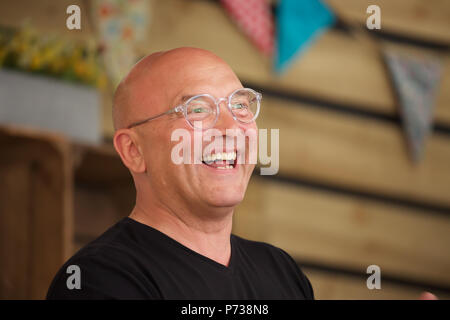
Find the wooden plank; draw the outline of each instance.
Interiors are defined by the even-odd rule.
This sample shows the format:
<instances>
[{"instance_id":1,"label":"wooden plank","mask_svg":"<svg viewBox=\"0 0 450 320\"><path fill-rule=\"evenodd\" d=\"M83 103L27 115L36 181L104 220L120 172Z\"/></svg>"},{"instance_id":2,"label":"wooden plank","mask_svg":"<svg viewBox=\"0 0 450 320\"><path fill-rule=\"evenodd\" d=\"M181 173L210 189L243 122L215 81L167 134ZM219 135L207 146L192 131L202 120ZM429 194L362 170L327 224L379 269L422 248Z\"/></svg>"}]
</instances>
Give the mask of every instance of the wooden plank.
<instances>
[{"instance_id":1,"label":"wooden plank","mask_svg":"<svg viewBox=\"0 0 450 320\"><path fill-rule=\"evenodd\" d=\"M120 219L130 214L134 205L136 196L133 180L128 170L123 164L119 156L112 145L108 144L97 146L77 143L73 145L73 150L75 157L75 186L74 195L75 199L74 204L75 228L75 246L77 250L99 236Z\"/></svg>"},{"instance_id":2,"label":"wooden plank","mask_svg":"<svg viewBox=\"0 0 450 320\"><path fill-rule=\"evenodd\" d=\"M0 281L0 299L22 299L29 296L30 287L29 283L30 249L30 245L29 230L31 226L29 210L30 206L30 164L28 161L15 163L0 161L0 267L1 272Z\"/></svg>"},{"instance_id":3,"label":"wooden plank","mask_svg":"<svg viewBox=\"0 0 450 320\"><path fill-rule=\"evenodd\" d=\"M84 187L76 187L75 192L75 238L89 239L87 238L95 239L124 216L126 215L115 206L115 202L108 189L96 189Z\"/></svg>"},{"instance_id":4,"label":"wooden plank","mask_svg":"<svg viewBox=\"0 0 450 320\"><path fill-rule=\"evenodd\" d=\"M58 0L60 1L46 0L37 1L29 0L17 0L13 1L4 1L0 2L0 23L2 26L15 27L20 27L27 23L32 27L40 30L43 34L48 33L62 33L69 37L78 38L88 38L93 36L93 27L90 23L88 2L80 0ZM79 6L81 13L81 30L76 29L70 30L66 27L66 21L69 16L66 12L67 7L73 4Z\"/></svg>"},{"instance_id":5,"label":"wooden plank","mask_svg":"<svg viewBox=\"0 0 450 320\"><path fill-rule=\"evenodd\" d=\"M359 270L364 273L368 265L376 264L381 267L381 272L400 279L408 279L437 285L443 287L450 287L450 257L447 252L450 245L450 218L427 211L414 209L330 192L319 191L304 187L294 186L256 177L252 177L245 199L237 209L234 216L233 232L244 237L273 244L286 250L296 259L342 269Z\"/></svg>"},{"instance_id":6,"label":"wooden plank","mask_svg":"<svg viewBox=\"0 0 450 320\"><path fill-rule=\"evenodd\" d=\"M78 183L84 184L88 184L92 186L96 186L107 187L113 184L124 183L128 183L132 182L132 177L127 168L123 164L119 156L112 145L113 144L106 144L98 146L77 143L72 146L75 156L76 154L75 177Z\"/></svg>"},{"instance_id":7,"label":"wooden plank","mask_svg":"<svg viewBox=\"0 0 450 320\"><path fill-rule=\"evenodd\" d=\"M321 36L303 56L295 62L285 74L278 76L272 72L271 62L259 53L226 15L224 11L217 3L208 1L194 1L168 0L166 1L153 1L151 25L149 29L149 40L139 49L143 54L183 46L193 46L211 50L228 62L242 80L273 89L279 89L294 93L300 93L344 104L360 105L364 109L391 115L397 114L396 103L388 74L383 63L377 54L369 50L365 44L352 37L336 31L330 31ZM450 87L450 59L447 54L444 61L445 67L441 87L437 97L436 118L439 123L450 124L450 90L444 89Z\"/></svg>"},{"instance_id":8,"label":"wooden plank","mask_svg":"<svg viewBox=\"0 0 450 320\"><path fill-rule=\"evenodd\" d=\"M369 5L377 4L381 10L381 30L407 36L413 38L419 38L446 44L450 44L450 2L445 0L379 0L375 1L369 0L325 0L335 12L337 12L342 18L355 20L365 26L368 15L366 11Z\"/></svg>"},{"instance_id":9,"label":"wooden plank","mask_svg":"<svg viewBox=\"0 0 450 320\"><path fill-rule=\"evenodd\" d=\"M381 280L381 290L369 290L366 285L366 279L335 273L324 272L309 268L302 268L312 284L316 299L323 300L396 300L400 299L405 300L417 300L422 292L427 290L425 288L411 287L397 284L387 281ZM433 292L440 299L450 299L450 294L439 292Z\"/></svg>"},{"instance_id":10,"label":"wooden plank","mask_svg":"<svg viewBox=\"0 0 450 320\"><path fill-rule=\"evenodd\" d=\"M283 101L264 97L260 116L257 121L259 128L274 128L279 129L280 148L279 152L280 164L280 172L285 176L305 178L361 191L376 193L450 207L450 140L447 136L435 134L427 140L424 157L420 164L414 165L410 160L403 133L400 128L392 124L318 109L311 106Z\"/></svg>"},{"instance_id":11,"label":"wooden plank","mask_svg":"<svg viewBox=\"0 0 450 320\"><path fill-rule=\"evenodd\" d=\"M27 161L33 164L30 168L30 174L24 183L29 186L26 193L30 203L27 208L28 220L26 221L28 228L24 230L27 236L27 242L25 250L27 257L26 272L21 275L27 279L27 289L26 296L21 296L20 299L44 299L50 283L59 268L68 258L72 251L73 232L71 187L72 181L71 175L72 165L69 156L70 149L68 142L57 135L42 133L34 130L11 127L1 127L0 132L0 144L5 153L2 157L2 163L9 162L13 163ZM22 204L19 199L10 202L11 206L20 208ZM21 286L20 282L13 285ZM14 230L20 234L21 230Z\"/></svg>"},{"instance_id":12,"label":"wooden plank","mask_svg":"<svg viewBox=\"0 0 450 320\"><path fill-rule=\"evenodd\" d=\"M70 159L51 143L38 141L33 148L27 147L29 153L40 152L38 163L33 171L34 175L32 193L33 204L32 211L32 256L31 281L32 289L30 299L41 299L45 298L47 291L54 276L61 265L72 251L73 233L73 227L72 176Z\"/></svg>"}]
</instances>

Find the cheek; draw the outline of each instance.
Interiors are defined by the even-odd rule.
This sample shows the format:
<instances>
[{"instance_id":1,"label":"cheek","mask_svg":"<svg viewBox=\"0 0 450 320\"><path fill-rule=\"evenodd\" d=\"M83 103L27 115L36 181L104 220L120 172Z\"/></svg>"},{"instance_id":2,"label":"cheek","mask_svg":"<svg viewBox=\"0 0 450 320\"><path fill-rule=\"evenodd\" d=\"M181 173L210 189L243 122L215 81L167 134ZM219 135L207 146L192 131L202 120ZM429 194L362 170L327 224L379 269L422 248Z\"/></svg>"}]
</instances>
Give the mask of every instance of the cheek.
<instances>
[{"instance_id":1,"label":"cheek","mask_svg":"<svg viewBox=\"0 0 450 320\"><path fill-rule=\"evenodd\" d=\"M146 164L149 172L154 174L164 169L170 161L170 151L171 149L170 134L162 130L158 130L157 128L153 128L150 132L144 136L142 142L144 155Z\"/></svg>"},{"instance_id":2,"label":"cheek","mask_svg":"<svg viewBox=\"0 0 450 320\"><path fill-rule=\"evenodd\" d=\"M165 149L165 153L172 164L181 164L181 162L185 164L189 164L193 163L194 155L194 134L193 129L189 127L184 118L183 119L179 119L175 120L172 127L167 128L165 136L160 138Z\"/></svg>"}]
</instances>

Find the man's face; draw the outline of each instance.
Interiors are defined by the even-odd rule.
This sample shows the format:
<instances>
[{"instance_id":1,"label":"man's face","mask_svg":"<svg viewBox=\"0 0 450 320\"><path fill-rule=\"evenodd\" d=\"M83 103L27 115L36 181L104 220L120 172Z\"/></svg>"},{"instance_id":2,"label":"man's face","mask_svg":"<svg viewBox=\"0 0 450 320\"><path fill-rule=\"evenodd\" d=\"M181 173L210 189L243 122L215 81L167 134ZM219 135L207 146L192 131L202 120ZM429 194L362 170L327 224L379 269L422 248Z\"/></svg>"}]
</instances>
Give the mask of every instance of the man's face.
<instances>
[{"instance_id":1,"label":"man's face","mask_svg":"<svg viewBox=\"0 0 450 320\"><path fill-rule=\"evenodd\" d=\"M255 165L248 164L249 146L247 142L241 149L237 144L237 139L232 135L227 135L227 129L234 131L239 130L242 134L251 128L255 134L257 128L254 122L247 124L240 123L234 120L225 102L221 102L220 107L220 114L214 129L218 130L224 143L222 151L227 153L234 152L240 154L245 153L246 163L240 164L235 162L232 169L226 169L220 168L216 165L209 165L202 161L202 155L205 155L205 149L210 142L203 141L201 154L194 154L194 130L181 115L167 115L136 128L139 133L141 146L144 156L147 170L146 174L153 191L164 204L172 201L183 201L194 210L198 208L219 207L233 207L242 201L250 177ZM234 91L242 87L241 83L229 67L224 64L211 61L200 63L198 61L191 64L178 67L182 69L170 68L170 72L163 75L161 80L171 85L160 92L158 99L152 99L152 106L142 114L142 118L149 117L168 110L182 103L183 97L206 93L210 94L216 98L227 97ZM177 129L183 129L190 134L190 141L184 140L181 143L191 150L191 164L175 164L171 159L172 149L181 141L171 141L172 133ZM225 143L226 139L233 139L233 148L227 148ZM158 101L162 102L155 109L154 104ZM149 89L146 94L154 94L153 90ZM206 133L201 131L196 136L201 136ZM194 164L195 156L200 164Z\"/></svg>"}]
</instances>

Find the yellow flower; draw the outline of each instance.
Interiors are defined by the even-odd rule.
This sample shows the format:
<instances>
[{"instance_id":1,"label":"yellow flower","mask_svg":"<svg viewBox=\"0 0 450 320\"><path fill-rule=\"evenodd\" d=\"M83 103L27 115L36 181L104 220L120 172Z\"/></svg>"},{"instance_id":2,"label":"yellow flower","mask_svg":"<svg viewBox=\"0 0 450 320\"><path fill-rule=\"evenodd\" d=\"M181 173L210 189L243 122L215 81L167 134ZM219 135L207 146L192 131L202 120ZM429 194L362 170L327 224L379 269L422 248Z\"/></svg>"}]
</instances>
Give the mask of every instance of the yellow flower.
<instances>
[{"instance_id":1,"label":"yellow flower","mask_svg":"<svg viewBox=\"0 0 450 320\"><path fill-rule=\"evenodd\" d=\"M78 76L83 77L87 74L87 68L86 64L82 61L79 61L75 63L74 68L75 72Z\"/></svg>"},{"instance_id":2,"label":"yellow flower","mask_svg":"<svg viewBox=\"0 0 450 320\"><path fill-rule=\"evenodd\" d=\"M58 73L62 72L65 66L64 60L59 57L55 59L54 59L50 65L50 70L54 73Z\"/></svg>"},{"instance_id":3,"label":"yellow flower","mask_svg":"<svg viewBox=\"0 0 450 320\"><path fill-rule=\"evenodd\" d=\"M42 64L42 59L38 54L33 56L30 64L30 68L33 70L37 70L41 68Z\"/></svg>"}]
</instances>

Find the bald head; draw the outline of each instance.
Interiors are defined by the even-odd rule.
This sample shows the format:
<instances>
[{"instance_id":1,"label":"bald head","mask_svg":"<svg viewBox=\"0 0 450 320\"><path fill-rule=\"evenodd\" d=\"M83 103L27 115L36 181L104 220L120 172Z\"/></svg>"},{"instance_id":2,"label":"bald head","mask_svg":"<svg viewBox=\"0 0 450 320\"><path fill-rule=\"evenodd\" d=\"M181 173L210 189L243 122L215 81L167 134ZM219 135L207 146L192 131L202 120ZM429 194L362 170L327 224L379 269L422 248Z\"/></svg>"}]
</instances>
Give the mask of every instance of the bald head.
<instances>
[{"instance_id":1,"label":"bald head","mask_svg":"<svg viewBox=\"0 0 450 320\"><path fill-rule=\"evenodd\" d=\"M113 104L113 120L115 130L124 128L134 122L150 116L159 114L169 109L173 105L168 105L181 91L184 87L188 86L190 82L208 74L212 76L217 72L227 73L232 77L239 81L235 74L227 64L220 58L211 52L196 48L184 47L167 51L154 53L145 57L138 62L121 82L115 92Z\"/></svg>"}]
</instances>

